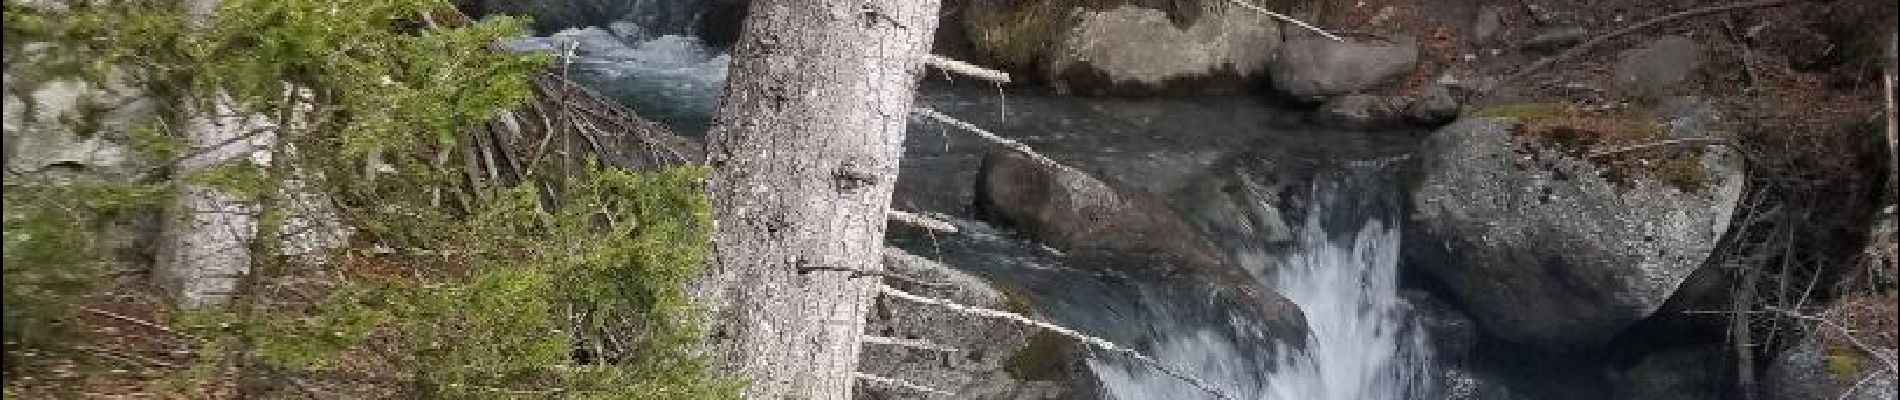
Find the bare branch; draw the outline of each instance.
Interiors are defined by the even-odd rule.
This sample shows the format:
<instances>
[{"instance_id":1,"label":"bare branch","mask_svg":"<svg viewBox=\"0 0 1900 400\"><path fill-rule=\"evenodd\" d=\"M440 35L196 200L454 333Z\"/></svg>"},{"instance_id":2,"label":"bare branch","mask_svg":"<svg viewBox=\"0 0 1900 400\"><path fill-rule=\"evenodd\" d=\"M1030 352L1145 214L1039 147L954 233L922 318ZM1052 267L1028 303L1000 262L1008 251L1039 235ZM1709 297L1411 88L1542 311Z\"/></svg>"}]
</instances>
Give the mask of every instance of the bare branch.
<instances>
[{"instance_id":1,"label":"bare branch","mask_svg":"<svg viewBox=\"0 0 1900 400\"><path fill-rule=\"evenodd\" d=\"M1669 146L1691 144L1700 144L1721 145L1726 146L1730 143L1727 139L1711 137L1694 137L1690 138L1683 138L1658 141L1596 151L1587 154L1586 158L1595 158L1632 151Z\"/></svg>"},{"instance_id":2,"label":"bare branch","mask_svg":"<svg viewBox=\"0 0 1900 400\"><path fill-rule=\"evenodd\" d=\"M933 218L909 212L894 209L888 211L888 216L890 220L904 223L933 231L949 234L955 234L959 232L958 228L954 225L948 222Z\"/></svg>"},{"instance_id":3,"label":"bare branch","mask_svg":"<svg viewBox=\"0 0 1900 400\"><path fill-rule=\"evenodd\" d=\"M856 372L856 378L865 381L888 385L923 393L948 397L956 394L900 380L873 375L861 372Z\"/></svg>"},{"instance_id":4,"label":"bare branch","mask_svg":"<svg viewBox=\"0 0 1900 400\"><path fill-rule=\"evenodd\" d=\"M1008 73L982 67L969 63L933 54L926 56L925 65L947 72L952 72L981 80L1002 84L1011 83L1011 78Z\"/></svg>"},{"instance_id":5,"label":"bare branch","mask_svg":"<svg viewBox=\"0 0 1900 400\"><path fill-rule=\"evenodd\" d=\"M1228 0L1232 3L1251 10L1265 14L1271 17L1297 26L1314 32L1330 39L1337 41L1345 41L1341 37L1325 31L1315 26L1283 14L1278 13L1248 2L1244 0Z\"/></svg>"},{"instance_id":6,"label":"bare branch","mask_svg":"<svg viewBox=\"0 0 1900 400\"><path fill-rule=\"evenodd\" d=\"M1843 337L1871 357L1882 362L1888 372L1900 372L1900 367L1893 358L1880 348L1867 344L1854 334L1855 332L1829 319L1818 316L1804 314L1790 310L1771 306L1765 308L1792 318L1810 321L1837 331Z\"/></svg>"},{"instance_id":7,"label":"bare branch","mask_svg":"<svg viewBox=\"0 0 1900 400\"><path fill-rule=\"evenodd\" d=\"M1712 6L1693 9L1663 16L1648 20L1598 36L1554 56L1544 58L1528 66L1490 86L1492 88L1501 87L1506 83L1519 80L1537 71L1557 63L1580 55L1617 37L1652 27L1669 21L1703 15L1729 11L1794 4L1794 0L1768 0L1762 1Z\"/></svg>"},{"instance_id":8,"label":"bare branch","mask_svg":"<svg viewBox=\"0 0 1900 400\"><path fill-rule=\"evenodd\" d=\"M1234 400L1236 399L1216 389L1208 382L1135 351L1115 344L1103 339L1086 335L1071 329L1010 312L967 306L943 299L925 297L898 290L887 285L879 287L882 294L907 301L943 307L954 312L982 317L1005 320L1041 329L1070 338L1089 347L1130 358L1170 376L1186 382L1222 400Z\"/></svg>"},{"instance_id":9,"label":"bare branch","mask_svg":"<svg viewBox=\"0 0 1900 400\"><path fill-rule=\"evenodd\" d=\"M1028 156L1039 163L1055 165L1060 165L1053 160L1035 151L1023 143L1003 137L966 122L948 116L932 109L924 107L915 107L914 112L939 122L967 131L985 139Z\"/></svg>"},{"instance_id":10,"label":"bare branch","mask_svg":"<svg viewBox=\"0 0 1900 400\"><path fill-rule=\"evenodd\" d=\"M200 341L197 337L185 333L179 332L164 326L144 320L90 307L83 306L79 306L78 309L89 313L137 325L182 338Z\"/></svg>"}]
</instances>

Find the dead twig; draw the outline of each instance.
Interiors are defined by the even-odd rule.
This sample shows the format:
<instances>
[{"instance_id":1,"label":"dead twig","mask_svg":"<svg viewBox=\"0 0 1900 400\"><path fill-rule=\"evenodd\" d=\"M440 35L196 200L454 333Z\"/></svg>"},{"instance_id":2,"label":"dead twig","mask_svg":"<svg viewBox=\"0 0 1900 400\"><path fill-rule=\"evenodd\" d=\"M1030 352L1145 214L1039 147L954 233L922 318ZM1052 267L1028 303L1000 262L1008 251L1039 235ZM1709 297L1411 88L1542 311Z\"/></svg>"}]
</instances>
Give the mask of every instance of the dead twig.
<instances>
[{"instance_id":1,"label":"dead twig","mask_svg":"<svg viewBox=\"0 0 1900 400\"><path fill-rule=\"evenodd\" d=\"M1573 58L1589 51L1615 38L1675 20L1704 15L1730 11L1786 5L1795 3L1795 0L1767 0L1705 7L1688 10L1659 17L1631 25L1593 38L1554 56L1544 58L1499 81L1486 89L1493 89L1524 78L1533 73L1559 62Z\"/></svg>"},{"instance_id":2,"label":"dead twig","mask_svg":"<svg viewBox=\"0 0 1900 400\"><path fill-rule=\"evenodd\" d=\"M1257 12L1265 14L1271 17L1297 26L1311 31L1335 41L1344 41L1344 39L1310 24L1283 14L1278 13L1248 2L1244 0L1228 0L1232 3L1251 10Z\"/></svg>"},{"instance_id":3,"label":"dead twig","mask_svg":"<svg viewBox=\"0 0 1900 400\"><path fill-rule=\"evenodd\" d=\"M1223 400L1235 400L1235 398L1217 389L1206 381L1133 350L1125 348L1103 339L1083 334L1075 330L1014 313L959 304L948 300L921 296L903 291L886 285L879 288L882 294L903 300L942 307L958 313L982 317L1005 320L1037 328L1070 338L1091 348L1127 357L1172 377L1188 383L1203 391Z\"/></svg>"},{"instance_id":4,"label":"dead twig","mask_svg":"<svg viewBox=\"0 0 1900 400\"><path fill-rule=\"evenodd\" d=\"M1702 144L1727 146L1730 142L1725 138L1704 137L1672 139L1626 146L1616 148L1594 151L1586 155L1587 158L1597 158L1610 155L1633 151L1656 148L1680 145Z\"/></svg>"},{"instance_id":5,"label":"dead twig","mask_svg":"<svg viewBox=\"0 0 1900 400\"><path fill-rule=\"evenodd\" d=\"M178 337L199 341L200 339L195 336L174 330L168 327L144 320L90 307L82 306L78 306L79 310L93 314L136 325L172 335Z\"/></svg>"}]
</instances>

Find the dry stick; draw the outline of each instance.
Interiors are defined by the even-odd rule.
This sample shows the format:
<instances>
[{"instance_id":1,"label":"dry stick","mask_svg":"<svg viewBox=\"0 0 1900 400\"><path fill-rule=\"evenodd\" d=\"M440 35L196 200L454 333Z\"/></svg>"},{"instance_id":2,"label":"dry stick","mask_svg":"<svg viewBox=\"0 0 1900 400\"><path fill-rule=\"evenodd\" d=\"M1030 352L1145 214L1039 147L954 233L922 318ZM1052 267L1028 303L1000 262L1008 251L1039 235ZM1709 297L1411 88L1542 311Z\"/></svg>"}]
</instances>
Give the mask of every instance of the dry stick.
<instances>
[{"instance_id":1,"label":"dry stick","mask_svg":"<svg viewBox=\"0 0 1900 400\"><path fill-rule=\"evenodd\" d=\"M940 390L896 379L873 375L861 372L857 372L855 375L857 379L894 386L905 389L923 393L949 397L952 397L956 394Z\"/></svg>"},{"instance_id":2,"label":"dry stick","mask_svg":"<svg viewBox=\"0 0 1900 400\"><path fill-rule=\"evenodd\" d=\"M915 107L914 112L942 123L956 127L972 133L1010 149L1021 153L1032 158L1036 162L1048 165L1061 165L1053 160L1035 151L1025 144L1005 138L966 122L958 120L931 109L923 107Z\"/></svg>"},{"instance_id":3,"label":"dry stick","mask_svg":"<svg viewBox=\"0 0 1900 400\"><path fill-rule=\"evenodd\" d=\"M1724 138L1706 137L1693 137L1691 138L1684 138L1665 140L1596 151L1587 154L1585 158L1594 158L1626 152L1654 148L1687 144L1701 144L1726 145L1730 142Z\"/></svg>"},{"instance_id":4,"label":"dry stick","mask_svg":"<svg viewBox=\"0 0 1900 400\"><path fill-rule=\"evenodd\" d=\"M1254 4L1249 3L1244 0L1228 0L1232 3L1269 16L1314 32L1333 40L1338 41L1344 41L1344 39L1331 33L1325 31L1315 26L1283 14L1271 11Z\"/></svg>"},{"instance_id":5,"label":"dry stick","mask_svg":"<svg viewBox=\"0 0 1900 400\"><path fill-rule=\"evenodd\" d=\"M1792 310L1769 306L1764 308L1790 317L1814 322L1835 330L1857 347L1879 361L1890 371L1900 372L1900 367L1892 357L1882 353L1880 348L1869 345L1854 335L1854 331L1827 318L1799 313Z\"/></svg>"},{"instance_id":6,"label":"dry stick","mask_svg":"<svg viewBox=\"0 0 1900 400\"><path fill-rule=\"evenodd\" d=\"M955 312L989 318L1005 320L1037 328L1068 337L1090 347L1114 354L1119 354L1142 363L1163 373L1186 382L1222 400L1234 400L1236 399L1216 389L1208 382L1135 351L1117 345L1109 341L1080 333L1074 330L1013 313L963 305L948 300L919 296L884 285L879 287L881 294L908 301L943 307Z\"/></svg>"},{"instance_id":7,"label":"dry stick","mask_svg":"<svg viewBox=\"0 0 1900 400\"><path fill-rule=\"evenodd\" d=\"M890 220L900 222L933 231L951 234L955 234L959 232L957 227L948 222L917 214L893 209L888 211L888 216Z\"/></svg>"},{"instance_id":8,"label":"dry stick","mask_svg":"<svg viewBox=\"0 0 1900 400\"><path fill-rule=\"evenodd\" d=\"M1795 0L1769 0L1754 2L1712 6L1688 10L1651 19L1601 35L1554 56L1544 58L1501 80L1485 90L1496 89L1504 84L1522 79L1535 72L1551 65L1580 55L1614 38L1658 25L1662 23L1684 18L1721 12L1793 4Z\"/></svg>"},{"instance_id":9,"label":"dry stick","mask_svg":"<svg viewBox=\"0 0 1900 400\"><path fill-rule=\"evenodd\" d=\"M981 67L974 64L937 55L931 54L925 56L925 65L947 72L951 72L999 84L1006 84L1011 82L1010 74L1000 71Z\"/></svg>"},{"instance_id":10,"label":"dry stick","mask_svg":"<svg viewBox=\"0 0 1900 400\"><path fill-rule=\"evenodd\" d=\"M82 311L137 325L179 337L198 341L197 337L185 333L179 332L164 326L144 320L106 311L84 306L76 308Z\"/></svg>"}]
</instances>

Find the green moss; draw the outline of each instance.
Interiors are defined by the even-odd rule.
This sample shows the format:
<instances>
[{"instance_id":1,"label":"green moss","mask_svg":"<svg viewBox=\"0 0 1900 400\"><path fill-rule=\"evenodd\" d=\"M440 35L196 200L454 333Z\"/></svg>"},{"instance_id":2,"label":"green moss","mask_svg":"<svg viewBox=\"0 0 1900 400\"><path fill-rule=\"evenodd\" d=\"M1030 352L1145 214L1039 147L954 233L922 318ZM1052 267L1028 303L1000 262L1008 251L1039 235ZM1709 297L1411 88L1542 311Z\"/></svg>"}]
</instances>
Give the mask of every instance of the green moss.
<instances>
[{"instance_id":1,"label":"green moss","mask_svg":"<svg viewBox=\"0 0 1900 400\"><path fill-rule=\"evenodd\" d=\"M1827 370L1836 378L1838 384L1845 384L1850 383L1859 376L1863 369L1862 362L1859 355L1855 349L1846 345L1827 345L1827 352L1824 357Z\"/></svg>"},{"instance_id":2,"label":"green moss","mask_svg":"<svg viewBox=\"0 0 1900 400\"><path fill-rule=\"evenodd\" d=\"M233 357L258 369L246 373L311 377L373 361L412 396L431 398L511 398L527 392L566 398L661 399L737 398L740 382L714 377L697 344L704 323L683 288L705 263L711 216L703 190L704 168L686 167L638 173L594 168L561 170L565 176L533 176L529 183L497 188L470 186L456 148L473 127L532 98L530 77L545 66L546 57L491 51L491 42L521 32L526 21L502 16L455 28L423 26L416 16L448 8L443 0L226 0L209 29L188 29L185 16L169 1L93 2L56 15L5 3L8 57L27 40L59 43L33 65L34 73L87 75L96 84L107 67L124 68L138 87L178 112L206 99L227 96L241 111L279 119L304 106L315 110L278 135L296 153L276 153L269 169L238 160L121 189L7 182L7 349L30 338L62 339L49 323L103 279L90 228L119 208L162 205L179 183L206 184L260 201L270 222L290 217L272 198L293 178L329 196L358 241L391 248L437 250L430 256L337 255L380 263L390 276L374 276L327 265L277 265L296 261L260 258L252 282L320 281L315 298L284 299L262 289L225 310L182 313L176 323L199 338L204 372ZM176 112L141 124L128 135L133 148L164 159L188 153L173 126L186 115ZM596 350L592 364L576 365L569 353L575 339ZM558 183L562 195L549 199L538 192L546 182ZM394 171L364 173L372 156ZM300 101L285 95L286 84L309 90ZM180 379L202 382L210 377L189 372Z\"/></svg>"},{"instance_id":3,"label":"green moss","mask_svg":"<svg viewBox=\"0 0 1900 400\"><path fill-rule=\"evenodd\" d=\"M1704 188L1707 183L1706 173L1702 167L1700 160L1690 154L1668 158L1652 170L1651 175L1658 181L1686 192L1696 192Z\"/></svg>"},{"instance_id":4,"label":"green moss","mask_svg":"<svg viewBox=\"0 0 1900 400\"><path fill-rule=\"evenodd\" d=\"M1479 117L1502 118L1511 118L1516 119L1523 123L1532 123L1561 117L1566 115L1571 111L1567 105L1556 103L1520 103L1489 106L1473 111L1473 115Z\"/></svg>"}]
</instances>

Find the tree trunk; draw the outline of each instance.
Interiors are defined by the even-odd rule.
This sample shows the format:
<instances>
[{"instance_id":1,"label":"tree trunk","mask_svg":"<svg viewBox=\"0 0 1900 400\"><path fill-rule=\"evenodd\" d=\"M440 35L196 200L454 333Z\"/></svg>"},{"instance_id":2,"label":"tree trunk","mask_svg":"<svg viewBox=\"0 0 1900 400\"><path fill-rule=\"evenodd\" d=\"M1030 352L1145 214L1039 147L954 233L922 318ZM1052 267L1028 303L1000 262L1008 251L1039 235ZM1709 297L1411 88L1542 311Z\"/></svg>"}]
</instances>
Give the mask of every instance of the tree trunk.
<instances>
[{"instance_id":1,"label":"tree trunk","mask_svg":"<svg viewBox=\"0 0 1900 400\"><path fill-rule=\"evenodd\" d=\"M692 291L712 311L711 342L723 366L749 379L747 399L839 399L850 398L865 315L877 280L837 269L879 271L886 217L916 83L936 22L938 0L872 0L853 2L809 0L754 1L736 48L725 100L709 133L708 162L714 169L708 185L715 215L713 262Z\"/></svg>"},{"instance_id":2,"label":"tree trunk","mask_svg":"<svg viewBox=\"0 0 1900 400\"><path fill-rule=\"evenodd\" d=\"M193 308L223 304L237 288L240 279L250 271L252 243L257 231L257 211L255 206L234 195L207 185L185 183L180 185L177 202L167 213L159 238L154 273L155 282L183 306ZM182 107L181 124L189 156L177 162L175 175L179 177L254 155L269 146L269 133L262 131L266 122L257 116L240 113L228 97L214 96ZM201 29L210 27L219 0L189 0L184 5L195 26Z\"/></svg>"}]
</instances>

